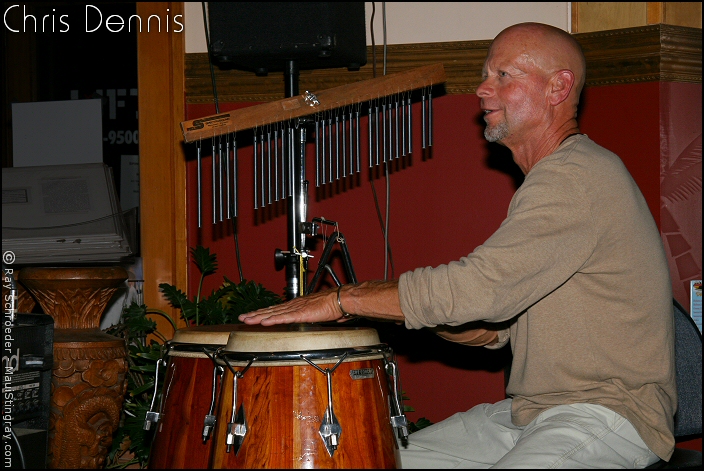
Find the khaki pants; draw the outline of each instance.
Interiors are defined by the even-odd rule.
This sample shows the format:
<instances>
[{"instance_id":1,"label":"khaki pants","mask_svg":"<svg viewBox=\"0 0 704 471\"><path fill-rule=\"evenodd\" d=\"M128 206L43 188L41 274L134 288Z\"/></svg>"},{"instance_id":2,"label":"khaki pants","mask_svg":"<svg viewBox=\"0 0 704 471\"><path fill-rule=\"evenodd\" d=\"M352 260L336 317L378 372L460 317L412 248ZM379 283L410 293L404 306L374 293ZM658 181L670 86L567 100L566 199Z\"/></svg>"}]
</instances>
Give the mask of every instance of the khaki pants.
<instances>
[{"instance_id":1,"label":"khaki pants","mask_svg":"<svg viewBox=\"0 0 704 471\"><path fill-rule=\"evenodd\" d=\"M400 447L402 467L411 469L492 468L642 468L658 461L658 457L650 451L629 421L618 414L602 406L590 404L576 404L553 407L542 413L526 426L520 427L513 425L511 418L511 398L494 404L481 404L465 412L456 414L443 421L410 435L408 448Z\"/></svg>"}]
</instances>

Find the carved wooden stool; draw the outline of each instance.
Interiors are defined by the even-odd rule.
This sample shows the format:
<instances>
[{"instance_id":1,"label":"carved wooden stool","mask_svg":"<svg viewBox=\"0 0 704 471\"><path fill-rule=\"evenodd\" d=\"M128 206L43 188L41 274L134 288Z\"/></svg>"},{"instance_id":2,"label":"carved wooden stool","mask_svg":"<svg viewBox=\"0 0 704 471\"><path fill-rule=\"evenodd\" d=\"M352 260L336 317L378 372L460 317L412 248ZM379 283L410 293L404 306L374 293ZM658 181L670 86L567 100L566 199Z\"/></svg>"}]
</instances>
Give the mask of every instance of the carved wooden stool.
<instances>
[{"instance_id":1,"label":"carved wooden stool","mask_svg":"<svg viewBox=\"0 0 704 471\"><path fill-rule=\"evenodd\" d=\"M100 320L108 302L128 276L126 271L121 267L79 268L40 268L30 267L21 269L20 282L33 294L45 313L53 317L55 323L51 407L49 427L49 467L54 468L102 468L112 442L112 437L118 426L126 388L127 352L124 341L99 330Z\"/></svg>"}]
</instances>

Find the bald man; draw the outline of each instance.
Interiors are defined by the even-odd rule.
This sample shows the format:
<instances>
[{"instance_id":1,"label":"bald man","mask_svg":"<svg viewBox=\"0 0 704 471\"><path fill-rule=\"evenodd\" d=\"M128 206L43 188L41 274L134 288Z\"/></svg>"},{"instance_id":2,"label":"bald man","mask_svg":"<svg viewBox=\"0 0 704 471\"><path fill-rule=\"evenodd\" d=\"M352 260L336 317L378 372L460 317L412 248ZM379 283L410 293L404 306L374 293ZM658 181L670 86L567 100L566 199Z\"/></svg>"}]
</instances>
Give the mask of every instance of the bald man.
<instances>
[{"instance_id":1,"label":"bald man","mask_svg":"<svg viewBox=\"0 0 704 471\"><path fill-rule=\"evenodd\" d=\"M512 199L506 219L492 236L469 255L443 266L421 268L402 274L398 281L369 281L295 299L284 304L239 316L247 324L273 325L278 323L344 321L353 316L397 321L412 329L430 328L445 339L467 345L496 349L510 342L513 358L506 399L495 404L482 404L411 435L408 446L401 449L402 466L408 468L506 468L645 467L661 458L668 460L674 448L673 417L676 407L672 297L668 268L660 236L644 198L620 159L579 132L576 109L587 71L580 45L562 29L526 22L503 30L491 44L477 91L486 123L485 138L509 148L526 178Z\"/></svg>"}]
</instances>

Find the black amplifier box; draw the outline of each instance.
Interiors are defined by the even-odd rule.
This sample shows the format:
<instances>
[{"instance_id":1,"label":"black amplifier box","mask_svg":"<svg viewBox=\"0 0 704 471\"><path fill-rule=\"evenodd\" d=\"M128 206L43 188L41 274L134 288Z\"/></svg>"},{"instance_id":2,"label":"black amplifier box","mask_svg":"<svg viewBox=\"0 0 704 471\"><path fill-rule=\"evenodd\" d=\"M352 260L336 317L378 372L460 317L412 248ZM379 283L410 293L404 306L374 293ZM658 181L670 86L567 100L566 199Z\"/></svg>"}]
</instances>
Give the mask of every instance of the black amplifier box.
<instances>
[{"instance_id":1,"label":"black amplifier box","mask_svg":"<svg viewBox=\"0 0 704 471\"><path fill-rule=\"evenodd\" d=\"M208 6L209 32L211 58L223 68L227 67L253 71L259 75L284 70L288 61L295 61L299 70L347 67L354 71L367 63L365 2L209 2Z\"/></svg>"},{"instance_id":2,"label":"black amplifier box","mask_svg":"<svg viewBox=\"0 0 704 471\"><path fill-rule=\"evenodd\" d=\"M20 313L16 315L14 324L10 322L9 316L5 315L3 333L3 383L2 387L3 423L3 430L11 429L11 436L3 432L3 443L6 451L5 458L10 454L12 468L45 468L50 408L51 378L53 363L53 345L54 323L50 316L43 314L28 314ZM26 448L30 442L32 447Z\"/></svg>"}]
</instances>

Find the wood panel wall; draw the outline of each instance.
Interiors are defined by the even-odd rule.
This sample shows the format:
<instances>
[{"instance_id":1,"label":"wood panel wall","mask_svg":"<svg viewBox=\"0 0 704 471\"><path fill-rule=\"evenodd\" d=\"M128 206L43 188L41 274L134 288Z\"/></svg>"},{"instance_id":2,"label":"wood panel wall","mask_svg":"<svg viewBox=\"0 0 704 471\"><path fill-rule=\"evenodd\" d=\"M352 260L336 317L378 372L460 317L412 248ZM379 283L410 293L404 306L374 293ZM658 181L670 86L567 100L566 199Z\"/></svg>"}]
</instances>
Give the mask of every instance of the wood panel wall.
<instances>
[{"instance_id":1,"label":"wood panel wall","mask_svg":"<svg viewBox=\"0 0 704 471\"><path fill-rule=\"evenodd\" d=\"M701 83L702 29L658 24L649 26L576 34L575 36L582 46L587 60L587 86L656 81L667 81ZM387 51L387 70L389 74L438 62L443 62L448 79L444 89L447 94L473 94L480 82L481 70L491 40L389 45ZM284 98L283 73L272 73L265 77L258 77L250 72L214 69L220 102L265 102ZM344 84L372 78L374 74L374 52L377 60L377 75L381 74L382 47L377 46L375 51L369 46L367 65L354 73L344 68L300 71L300 90L322 90ZM211 77L206 53L186 54L185 64L186 82L186 100L189 104L214 103Z\"/></svg>"},{"instance_id":2,"label":"wood panel wall","mask_svg":"<svg viewBox=\"0 0 704 471\"><path fill-rule=\"evenodd\" d=\"M635 27L664 23L669 25L702 28L702 2L572 2L572 33L582 33L613 29Z\"/></svg>"}]
</instances>

